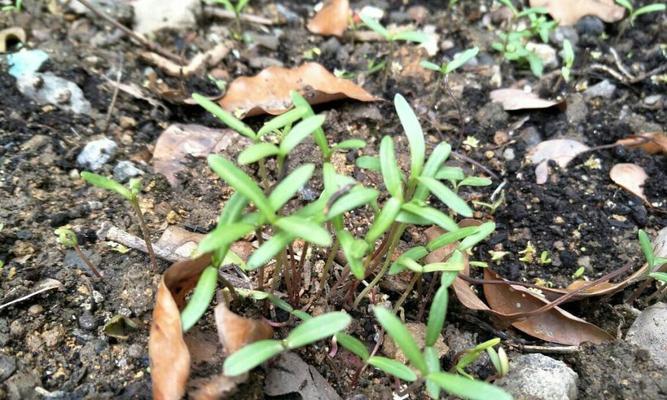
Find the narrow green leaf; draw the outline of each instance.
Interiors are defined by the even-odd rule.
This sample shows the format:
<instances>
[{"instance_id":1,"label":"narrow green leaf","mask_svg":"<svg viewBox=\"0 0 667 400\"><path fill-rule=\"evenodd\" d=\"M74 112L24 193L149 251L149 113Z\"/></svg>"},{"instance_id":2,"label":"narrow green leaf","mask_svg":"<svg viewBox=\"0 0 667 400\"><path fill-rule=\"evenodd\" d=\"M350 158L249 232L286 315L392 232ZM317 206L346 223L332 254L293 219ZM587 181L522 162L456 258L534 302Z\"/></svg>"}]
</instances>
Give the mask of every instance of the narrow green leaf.
<instances>
[{"instance_id":1,"label":"narrow green leaf","mask_svg":"<svg viewBox=\"0 0 667 400\"><path fill-rule=\"evenodd\" d=\"M479 51L479 48L476 47L469 49L455 55L451 62L448 63L445 68L444 73L448 74L452 72L467 63L471 59L477 55Z\"/></svg>"},{"instance_id":2,"label":"narrow green leaf","mask_svg":"<svg viewBox=\"0 0 667 400\"><path fill-rule=\"evenodd\" d=\"M241 134L251 139L256 140L256 133L247 125L241 121L212 101L201 95L195 93L191 96L197 103L209 112L214 115L229 127Z\"/></svg>"},{"instance_id":3,"label":"narrow green leaf","mask_svg":"<svg viewBox=\"0 0 667 400\"><path fill-rule=\"evenodd\" d=\"M394 197L400 200L403 200L402 175L395 157L394 143L391 137L385 136L382 140L380 146L380 152L379 156L382 176L388 192Z\"/></svg>"},{"instance_id":4,"label":"narrow green leaf","mask_svg":"<svg viewBox=\"0 0 667 400\"><path fill-rule=\"evenodd\" d=\"M218 155L209 155L208 160L209 166L225 181L255 204L256 206L269 221L275 221L275 212L268 200L259 187L250 177L232 163L223 157Z\"/></svg>"},{"instance_id":5,"label":"narrow green leaf","mask_svg":"<svg viewBox=\"0 0 667 400\"><path fill-rule=\"evenodd\" d=\"M325 160L328 160L330 156L332 151L329 147L327 139L322 128L320 127L314 131L313 136L315 143L317 144L321 151ZM307 110L306 116L313 116L315 115L310 105L306 99L300 94L296 91L292 90L290 94L292 101L295 107L299 108L303 108Z\"/></svg>"},{"instance_id":6,"label":"narrow green leaf","mask_svg":"<svg viewBox=\"0 0 667 400\"><path fill-rule=\"evenodd\" d=\"M638 230L638 236L641 249L648 264L652 267L654 262L655 255L654 254L652 245L649 237L644 230Z\"/></svg>"},{"instance_id":7,"label":"narrow green leaf","mask_svg":"<svg viewBox=\"0 0 667 400\"><path fill-rule=\"evenodd\" d=\"M283 155L287 155L300 143L308 136L312 134L316 129L321 127L324 122L326 117L323 115L314 115L316 116L311 116L303 120L293 127L280 144L280 150Z\"/></svg>"},{"instance_id":8,"label":"narrow green leaf","mask_svg":"<svg viewBox=\"0 0 667 400\"><path fill-rule=\"evenodd\" d=\"M191 328L192 328L205 312L214 296L217 283L218 269L209 265L200 275L192 296L183 310L180 317L183 332L187 332Z\"/></svg>"},{"instance_id":9,"label":"narrow green leaf","mask_svg":"<svg viewBox=\"0 0 667 400\"><path fill-rule=\"evenodd\" d=\"M244 209L248 203L248 199L239 192L235 192L227 201L224 206L222 211L218 219L218 225L222 225L231 223L236 221L240 218L242 213Z\"/></svg>"},{"instance_id":10,"label":"narrow green leaf","mask_svg":"<svg viewBox=\"0 0 667 400\"><path fill-rule=\"evenodd\" d=\"M409 258L399 258L395 263L403 266L412 271L420 274L424 273L424 268L421 264L414 260Z\"/></svg>"},{"instance_id":11,"label":"narrow green leaf","mask_svg":"<svg viewBox=\"0 0 667 400\"><path fill-rule=\"evenodd\" d=\"M427 380L434 382L444 390L450 394L466 399L473 400L512 400L512 396L499 388L483 381L473 380L457 375L444 372L436 372L428 375Z\"/></svg>"},{"instance_id":12,"label":"narrow green leaf","mask_svg":"<svg viewBox=\"0 0 667 400\"><path fill-rule=\"evenodd\" d=\"M362 169L365 169L377 172L381 170L379 158L371 156L361 156L356 159L356 166Z\"/></svg>"},{"instance_id":13,"label":"narrow green leaf","mask_svg":"<svg viewBox=\"0 0 667 400\"><path fill-rule=\"evenodd\" d=\"M458 185L461 186L468 186L479 187L488 186L492 184L492 183L491 179L485 177L481 177L471 176L472 177L467 177L460 181Z\"/></svg>"},{"instance_id":14,"label":"narrow green leaf","mask_svg":"<svg viewBox=\"0 0 667 400\"><path fill-rule=\"evenodd\" d=\"M374 221L367 234L365 239L369 244L373 244L390 226L393 223L401 208L401 201L392 196L385 204L383 208Z\"/></svg>"},{"instance_id":15,"label":"narrow green leaf","mask_svg":"<svg viewBox=\"0 0 667 400\"><path fill-rule=\"evenodd\" d=\"M403 204L402 209L408 212L419 216L426 219L445 230L450 231L457 230L458 226L452 218L438 210L432 207L426 206L420 206L411 202Z\"/></svg>"},{"instance_id":16,"label":"narrow green leaf","mask_svg":"<svg viewBox=\"0 0 667 400\"><path fill-rule=\"evenodd\" d=\"M304 164L293 171L278 184L272 191L268 198L270 204L273 209L278 210L288 202L306 183L312 176L315 168L315 164Z\"/></svg>"},{"instance_id":17,"label":"narrow green leaf","mask_svg":"<svg viewBox=\"0 0 667 400\"><path fill-rule=\"evenodd\" d=\"M417 375L410 368L399 362L395 360L384 357L378 356L373 356L368 359L368 363L374 367L386 373L394 376L400 379L408 382L412 382L417 379Z\"/></svg>"},{"instance_id":18,"label":"narrow green leaf","mask_svg":"<svg viewBox=\"0 0 667 400\"><path fill-rule=\"evenodd\" d=\"M440 363L438 351L433 347L426 346L424 350L424 356L426 360L427 365L429 369L429 373L440 372ZM427 392L432 399L439 399L441 390L439 386L433 382L426 380L426 386Z\"/></svg>"},{"instance_id":19,"label":"narrow green leaf","mask_svg":"<svg viewBox=\"0 0 667 400\"><path fill-rule=\"evenodd\" d=\"M229 356L224 362L223 367L224 375L230 377L240 375L251 370L265 361L279 354L285 350L281 341L269 339L270 340L263 340L252 343L242 348Z\"/></svg>"},{"instance_id":20,"label":"narrow green leaf","mask_svg":"<svg viewBox=\"0 0 667 400\"><path fill-rule=\"evenodd\" d=\"M390 34L385 27L381 25L379 21L367 15L362 13L360 17L364 24L371 29L389 41Z\"/></svg>"},{"instance_id":21,"label":"narrow green leaf","mask_svg":"<svg viewBox=\"0 0 667 400\"><path fill-rule=\"evenodd\" d=\"M294 238L293 236L285 232L278 232L272 236L269 240L263 243L249 258L247 264L249 270L258 268L266 264L276 255L288 245Z\"/></svg>"},{"instance_id":22,"label":"narrow green leaf","mask_svg":"<svg viewBox=\"0 0 667 400\"><path fill-rule=\"evenodd\" d=\"M351 323L352 319L346 312L330 312L310 319L304 322L292 330L284 341L287 348L292 350L334 335L343 330Z\"/></svg>"},{"instance_id":23,"label":"narrow green leaf","mask_svg":"<svg viewBox=\"0 0 667 400\"><path fill-rule=\"evenodd\" d=\"M244 165L254 163L262 159L279 154L280 151L278 147L273 144L264 142L260 142L252 145L243 150L239 155L237 160L239 164Z\"/></svg>"},{"instance_id":24,"label":"narrow green leaf","mask_svg":"<svg viewBox=\"0 0 667 400\"><path fill-rule=\"evenodd\" d=\"M366 142L364 140L358 139L348 139L334 145L333 147L337 149L358 149L362 148L366 146Z\"/></svg>"},{"instance_id":25,"label":"narrow green leaf","mask_svg":"<svg viewBox=\"0 0 667 400\"><path fill-rule=\"evenodd\" d=\"M473 212L466 202L450 189L440 182L433 178L421 177L418 180L423 184L442 202L455 212L466 217L472 217Z\"/></svg>"},{"instance_id":26,"label":"narrow green leaf","mask_svg":"<svg viewBox=\"0 0 667 400\"><path fill-rule=\"evenodd\" d=\"M354 238L351 233L343 229L336 231L336 235L339 240L344 253L350 267L350 270L356 278L360 280L364 278L365 272L361 258L362 258L368 248L368 244L363 241L359 241Z\"/></svg>"},{"instance_id":27,"label":"narrow green leaf","mask_svg":"<svg viewBox=\"0 0 667 400\"><path fill-rule=\"evenodd\" d=\"M412 108L402 95L396 94L394 98L394 104L401 123L409 143L411 159L411 167L410 178L418 177L422 173L425 157L425 148L424 135L418 119Z\"/></svg>"},{"instance_id":28,"label":"narrow green leaf","mask_svg":"<svg viewBox=\"0 0 667 400\"><path fill-rule=\"evenodd\" d=\"M367 348L365 344L358 339L352 336L342 332L338 332L335 336L338 343L346 349L359 357L362 361L366 361L370 356Z\"/></svg>"},{"instance_id":29,"label":"narrow green leaf","mask_svg":"<svg viewBox=\"0 0 667 400\"><path fill-rule=\"evenodd\" d=\"M434 346L441 333L444 326L448 304L448 287L441 286L436 292L432 301L429 313L425 339L425 346Z\"/></svg>"},{"instance_id":30,"label":"narrow green leaf","mask_svg":"<svg viewBox=\"0 0 667 400\"><path fill-rule=\"evenodd\" d=\"M462 252L458 250L455 250L447 261L428 264L424 266L423 271L427 273L439 271L462 271L464 267L464 257Z\"/></svg>"},{"instance_id":31,"label":"narrow green leaf","mask_svg":"<svg viewBox=\"0 0 667 400\"><path fill-rule=\"evenodd\" d=\"M328 231L320 225L310 220L296 216L286 216L278 219L275 223L276 226L292 235L319 246L327 247L332 244L332 238Z\"/></svg>"},{"instance_id":32,"label":"narrow green leaf","mask_svg":"<svg viewBox=\"0 0 667 400\"><path fill-rule=\"evenodd\" d=\"M667 283L667 273L663 272L652 272L654 273L650 273L649 276L659 281Z\"/></svg>"},{"instance_id":33,"label":"narrow green leaf","mask_svg":"<svg viewBox=\"0 0 667 400\"><path fill-rule=\"evenodd\" d=\"M498 374L502 376L502 368L503 368L501 364L500 358L497 352L493 347L490 347L486 349L487 356L488 355L490 360Z\"/></svg>"},{"instance_id":34,"label":"narrow green leaf","mask_svg":"<svg viewBox=\"0 0 667 400\"><path fill-rule=\"evenodd\" d=\"M353 189L347 194L341 197L331 206L327 215L327 219L331 219L346 212L370 203L376 199L378 195L378 191L373 189L361 187L358 187Z\"/></svg>"},{"instance_id":35,"label":"narrow green leaf","mask_svg":"<svg viewBox=\"0 0 667 400\"><path fill-rule=\"evenodd\" d=\"M229 224L219 225L202 239L197 248L197 254L203 254L215 251L215 250L225 246L228 246L248 234L254 229L254 225L243 223L235 223Z\"/></svg>"},{"instance_id":36,"label":"narrow green leaf","mask_svg":"<svg viewBox=\"0 0 667 400\"><path fill-rule=\"evenodd\" d=\"M257 133L257 137L261 137L267 134L281 129L287 126L292 124L303 117L308 113L308 109L301 107L297 107L273 118L264 124Z\"/></svg>"},{"instance_id":37,"label":"narrow green leaf","mask_svg":"<svg viewBox=\"0 0 667 400\"><path fill-rule=\"evenodd\" d=\"M420 31L404 31L395 34L391 36L391 40L396 41L404 41L417 43L421 44L426 42L429 40L429 36L425 33Z\"/></svg>"},{"instance_id":38,"label":"narrow green leaf","mask_svg":"<svg viewBox=\"0 0 667 400\"><path fill-rule=\"evenodd\" d=\"M434 224L431 221L420 216L406 211L400 211L396 218L396 222L415 225L430 225Z\"/></svg>"},{"instance_id":39,"label":"narrow green leaf","mask_svg":"<svg viewBox=\"0 0 667 400\"><path fill-rule=\"evenodd\" d=\"M376 306L373 310L378 321L401 350L408 360L420 371L425 375L428 371L425 360L417 344L406 327L401 322L390 310L382 307Z\"/></svg>"},{"instance_id":40,"label":"narrow green leaf","mask_svg":"<svg viewBox=\"0 0 667 400\"><path fill-rule=\"evenodd\" d=\"M634 9L634 8L630 0L616 0L616 2L625 8L626 8L631 14Z\"/></svg>"},{"instance_id":41,"label":"narrow green leaf","mask_svg":"<svg viewBox=\"0 0 667 400\"><path fill-rule=\"evenodd\" d=\"M425 60L424 60L420 62L420 66L426 69L432 70L434 71L441 72L441 67L438 65L429 61Z\"/></svg>"},{"instance_id":42,"label":"narrow green leaf","mask_svg":"<svg viewBox=\"0 0 667 400\"><path fill-rule=\"evenodd\" d=\"M665 4L659 3L656 3L652 4L641 7L634 12L632 14L632 18L635 19L641 15L651 13L663 11L665 11L667 6Z\"/></svg>"},{"instance_id":43,"label":"narrow green leaf","mask_svg":"<svg viewBox=\"0 0 667 400\"><path fill-rule=\"evenodd\" d=\"M448 158L451 152L451 146L445 142L441 142L433 151L429 157L425 165L421 177L434 177L442 165ZM423 185L418 185L414 195L413 199L420 201L425 201L428 196L429 190Z\"/></svg>"},{"instance_id":44,"label":"narrow green leaf","mask_svg":"<svg viewBox=\"0 0 667 400\"><path fill-rule=\"evenodd\" d=\"M93 173L86 171L81 172L81 176L84 180L90 184L99 188L111 191L119 195L127 200L132 200L133 196L130 190L118 182L112 179Z\"/></svg>"},{"instance_id":45,"label":"narrow green leaf","mask_svg":"<svg viewBox=\"0 0 667 400\"><path fill-rule=\"evenodd\" d=\"M464 173L462 169L458 167L443 166L435 175L435 178L439 180L458 181L463 180L465 177Z\"/></svg>"},{"instance_id":46,"label":"narrow green leaf","mask_svg":"<svg viewBox=\"0 0 667 400\"><path fill-rule=\"evenodd\" d=\"M459 250L464 251L473 247L487 237L494 231L496 226L494 222L487 222L477 227L477 231L473 234L464 238L461 242L458 247Z\"/></svg>"},{"instance_id":47,"label":"narrow green leaf","mask_svg":"<svg viewBox=\"0 0 667 400\"><path fill-rule=\"evenodd\" d=\"M458 271L454 272L443 272L441 278L441 286L448 287L450 287L458 275Z\"/></svg>"},{"instance_id":48,"label":"narrow green leaf","mask_svg":"<svg viewBox=\"0 0 667 400\"><path fill-rule=\"evenodd\" d=\"M426 246L429 251L434 251L445 246L455 242L470 235L472 235L478 232L478 226L471 226L467 227L457 229L457 230L445 233L438 237L430 241Z\"/></svg>"}]
</instances>

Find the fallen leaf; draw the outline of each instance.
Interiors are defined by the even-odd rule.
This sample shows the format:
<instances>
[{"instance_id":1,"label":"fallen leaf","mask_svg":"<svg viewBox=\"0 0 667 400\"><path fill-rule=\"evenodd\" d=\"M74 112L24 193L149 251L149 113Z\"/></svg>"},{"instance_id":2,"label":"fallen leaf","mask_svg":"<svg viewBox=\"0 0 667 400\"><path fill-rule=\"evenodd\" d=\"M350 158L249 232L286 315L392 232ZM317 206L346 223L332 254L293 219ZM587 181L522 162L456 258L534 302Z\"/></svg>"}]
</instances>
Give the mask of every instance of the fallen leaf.
<instances>
[{"instance_id":1,"label":"fallen leaf","mask_svg":"<svg viewBox=\"0 0 667 400\"><path fill-rule=\"evenodd\" d=\"M637 148L637 147L650 154L662 153L667 155L667 134L660 132L647 132L645 133L641 133L637 135L631 135L626 138L618 140L616 143L630 148Z\"/></svg>"},{"instance_id":2,"label":"fallen leaf","mask_svg":"<svg viewBox=\"0 0 667 400\"><path fill-rule=\"evenodd\" d=\"M559 25L563 26L576 24L578 20L585 16L591 15L599 18L608 23L615 22L623 19L625 12L624 8L615 4L614 0L530 0L530 7L545 7L553 19L559 21Z\"/></svg>"},{"instance_id":3,"label":"fallen leaf","mask_svg":"<svg viewBox=\"0 0 667 400\"><path fill-rule=\"evenodd\" d=\"M330 0L324 5L308 23L307 27L310 32L326 36L330 36L331 35L341 37L347 28L351 13L348 0Z\"/></svg>"},{"instance_id":4,"label":"fallen leaf","mask_svg":"<svg viewBox=\"0 0 667 400\"><path fill-rule=\"evenodd\" d=\"M222 303L215 307L215 318L220 342L224 350L228 354L232 354L247 344L260 340L272 338L273 334L273 329L266 321L244 318L230 311L224 303Z\"/></svg>"},{"instance_id":5,"label":"fallen leaf","mask_svg":"<svg viewBox=\"0 0 667 400\"><path fill-rule=\"evenodd\" d=\"M351 81L336 77L318 63L310 62L294 68L270 67L263 70L257 75L252 77L241 77L234 80L229 86L225 96L219 101L222 107L240 117L259 115L265 113L276 115L287 111L292 105L290 92L294 90L299 92L312 104L317 104L345 98L350 98L365 102L376 101L375 97Z\"/></svg>"},{"instance_id":6,"label":"fallen leaf","mask_svg":"<svg viewBox=\"0 0 667 400\"><path fill-rule=\"evenodd\" d=\"M285 352L277 358L268 372L264 384L264 390L265 394L272 397L277 396L285 396L292 393L299 393L298 398L305 399L330 400L341 400L341 398L331 386L329 382L318 372L316 368L306 363L296 354L292 352Z\"/></svg>"},{"instance_id":7,"label":"fallen leaf","mask_svg":"<svg viewBox=\"0 0 667 400\"><path fill-rule=\"evenodd\" d=\"M169 225L165 230L155 245L174 255L174 258L178 258L182 259L190 257L192 255L198 244L205 235L198 233L189 231L181 227L173 225Z\"/></svg>"},{"instance_id":8,"label":"fallen leaf","mask_svg":"<svg viewBox=\"0 0 667 400\"><path fill-rule=\"evenodd\" d=\"M648 176L642 167L635 164L625 163L621 163L613 166L610 172L610 178L617 184L623 188L639 197L646 202L649 202L645 196L643 186Z\"/></svg>"},{"instance_id":9,"label":"fallen leaf","mask_svg":"<svg viewBox=\"0 0 667 400\"><path fill-rule=\"evenodd\" d=\"M542 109L551 107L562 103L562 101L541 99L537 94L519 89L506 88L504 89L497 89L490 92L490 97L493 102L500 102L503 106L504 110L509 111L532 109Z\"/></svg>"},{"instance_id":10,"label":"fallen leaf","mask_svg":"<svg viewBox=\"0 0 667 400\"><path fill-rule=\"evenodd\" d=\"M240 375L232 377L225 376L224 374L218 374L210 377L193 379L190 385L193 389L188 392L188 398L195 400L216 400L229 398L238 390L238 385L245 382L248 377L248 372Z\"/></svg>"},{"instance_id":11,"label":"fallen leaf","mask_svg":"<svg viewBox=\"0 0 667 400\"><path fill-rule=\"evenodd\" d=\"M542 184L546 182L549 174L548 163L549 159L555 161L561 168L565 169L570 161L578 155L588 150L589 147L577 141L570 139L555 139L542 142L529 150L529 155L531 162L537 166L535 170L537 183Z\"/></svg>"},{"instance_id":12,"label":"fallen leaf","mask_svg":"<svg viewBox=\"0 0 667 400\"><path fill-rule=\"evenodd\" d=\"M190 157L203 158L212 153L219 153L231 148L239 151L251 143L248 139L230 129L213 129L193 124L173 124L161 133L156 143L152 161L155 171L165 176L172 186L178 185L177 173L186 169L185 165Z\"/></svg>"}]
</instances>

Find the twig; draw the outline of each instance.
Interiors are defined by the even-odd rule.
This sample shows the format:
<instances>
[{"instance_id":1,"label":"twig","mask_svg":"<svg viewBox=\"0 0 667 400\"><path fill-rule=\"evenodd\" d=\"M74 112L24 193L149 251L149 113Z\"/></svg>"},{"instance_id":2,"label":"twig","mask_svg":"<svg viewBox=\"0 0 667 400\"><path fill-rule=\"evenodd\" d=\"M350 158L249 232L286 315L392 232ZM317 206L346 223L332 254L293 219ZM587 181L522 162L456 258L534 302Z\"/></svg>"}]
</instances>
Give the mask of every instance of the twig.
<instances>
[{"instance_id":1,"label":"twig","mask_svg":"<svg viewBox=\"0 0 667 400\"><path fill-rule=\"evenodd\" d=\"M624 83L628 83L625 77L620 73L605 65L596 63L591 65L590 64L589 69L602 71L607 73L619 81Z\"/></svg>"},{"instance_id":2,"label":"twig","mask_svg":"<svg viewBox=\"0 0 667 400\"><path fill-rule=\"evenodd\" d=\"M79 245L75 243L74 245L74 249L77 254L79 257L94 274L97 278L102 279L103 277L99 270L95 267L93 263L88 259L82 251Z\"/></svg>"},{"instance_id":3,"label":"twig","mask_svg":"<svg viewBox=\"0 0 667 400\"><path fill-rule=\"evenodd\" d=\"M610 53L611 53L616 65L618 69L622 74L626 76L629 81L636 79L636 77L631 74L630 73L622 62L618 54L614 48L610 46Z\"/></svg>"},{"instance_id":4,"label":"twig","mask_svg":"<svg viewBox=\"0 0 667 400\"><path fill-rule=\"evenodd\" d=\"M205 6L203 10L206 15L222 19L230 19L237 20L237 17L235 13L226 10L219 7L211 6ZM269 26L274 25L274 21L270 19L263 17L246 13L242 13L237 16L240 21Z\"/></svg>"},{"instance_id":5,"label":"twig","mask_svg":"<svg viewBox=\"0 0 667 400\"><path fill-rule=\"evenodd\" d=\"M528 345L508 343L508 345L514 348L519 351L530 353L562 354L572 354L577 353L581 350L579 346L548 346Z\"/></svg>"},{"instance_id":6,"label":"twig","mask_svg":"<svg viewBox=\"0 0 667 400\"><path fill-rule=\"evenodd\" d=\"M0 310L1 310L14 304L21 302L41 293L54 289L58 288L59 289L63 287L62 283L54 279L47 278L43 281L37 284L39 288L33 292L27 295L18 298L1 305L0 306Z\"/></svg>"},{"instance_id":7,"label":"twig","mask_svg":"<svg viewBox=\"0 0 667 400\"><path fill-rule=\"evenodd\" d=\"M77 0L97 16L105 20L147 48L168 58L174 61L181 63L185 62L183 58L156 44L150 41L141 35L128 28L104 12L93 5L87 0Z\"/></svg>"},{"instance_id":8,"label":"twig","mask_svg":"<svg viewBox=\"0 0 667 400\"><path fill-rule=\"evenodd\" d=\"M444 74L444 87L446 92L451 99L454 103L458 113L459 121L459 136L462 137L465 132L465 119L461 108L460 103L457 98L453 94L449 85L449 74Z\"/></svg>"},{"instance_id":9,"label":"twig","mask_svg":"<svg viewBox=\"0 0 667 400\"><path fill-rule=\"evenodd\" d=\"M495 179L498 180L500 179L497 174L494 173L489 169L480 163L473 159L460 153L453 151L452 150L452 155L459 159L474 165L481 169L489 175Z\"/></svg>"},{"instance_id":10,"label":"twig","mask_svg":"<svg viewBox=\"0 0 667 400\"><path fill-rule=\"evenodd\" d=\"M116 84L114 85L114 89L110 105L109 106L107 112L103 133L105 135L107 134L110 124L111 116L116 102L120 87L120 82L122 77L123 66L124 62L122 54L119 64L118 71L116 79Z\"/></svg>"}]
</instances>

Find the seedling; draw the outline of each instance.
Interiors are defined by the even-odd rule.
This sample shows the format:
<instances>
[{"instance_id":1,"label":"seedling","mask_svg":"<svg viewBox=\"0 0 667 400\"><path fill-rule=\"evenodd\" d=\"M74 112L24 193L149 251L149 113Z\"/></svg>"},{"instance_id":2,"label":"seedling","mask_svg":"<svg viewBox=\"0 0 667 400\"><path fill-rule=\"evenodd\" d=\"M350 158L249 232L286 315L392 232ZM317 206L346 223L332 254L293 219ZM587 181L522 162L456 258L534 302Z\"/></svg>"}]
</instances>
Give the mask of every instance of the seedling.
<instances>
[{"instance_id":1,"label":"seedling","mask_svg":"<svg viewBox=\"0 0 667 400\"><path fill-rule=\"evenodd\" d=\"M154 271L158 270L156 258L150 237L149 231L145 222L144 217L139 204L139 199L138 195L141 189L141 179L131 179L127 187L114 180L88 171L84 171L80 175L85 181L92 185L102 189L108 190L119 195L128 201L133 209L137 217L147 249L152 267Z\"/></svg>"},{"instance_id":2,"label":"seedling","mask_svg":"<svg viewBox=\"0 0 667 400\"><path fill-rule=\"evenodd\" d=\"M667 5L663 3L654 3L635 9L633 4L631 0L616 0L616 3L622 6L627 9L629 14L628 17L632 26L636 18L642 15L652 13L665 11L667 9Z\"/></svg>"},{"instance_id":3,"label":"seedling","mask_svg":"<svg viewBox=\"0 0 667 400\"><path fill-rule=\"evenodd\" d=\"M657 272L662 265L667 264L667 258L663 257L656 256L654 252L653 247L649 238L645 231L639 229L638 234L641 249L648 264L648 272L649 274Z\"/></svg>"},{"instance_id":4,"label":"seedling","mask_svg":"<svg viewBox=\"0 0 667 400\"><path fill-rule=\"evenodd\" d=\"M534 260L537 250L536 249L529 240L524 250L517 252L521 255L523 255L523 257L519 258L519 260L525 263L532 263Z\"/></svg>"},{"instance_id":5,"label":"seedling","mask_svg":"<svg viewBox=\"0 0 667 400\"><path fill-rule=\"evenodd\" d=\"M578 278L582 277L585 272L585 267L581 266L580 266L575 272L572 276L573 279L578 279Z\"/></svg>"},{"instance_id":6,"label":"seedling","mask_svg":"<svg viewBox=\"0 0 667 400\"><path fill-rule=\"evenodd\" d=\"M13 0L15 1L11 1L9 5L5 5L1 6L0 11L5 12L21 12L23 0Z\"/></svg>"},{"instance_id":7,"label":"seedling","mask_svg":"<svg viewBox=\"0 0 667 400\"><path fill-rule=\"evenodd\" d=\"M548 265L552 263L551 257L548 251L546 250L545 250L540 253L539 262L539 264L544 265Z\"/></svg>"},{"instance_id":8,"label":"seedling","mask_svg":"<svg viewBox=\"0 0 667 400\"><path fill-rule=\"evenodd\" d=\"M222 4L227 11L234 14L235 20L236 29L236 33L237 39L241 37L243 30L242 31L241 19L240 17L242 12L248 4L250 0L237 0L236 2L232 2L232 0L213 0L213 2L218 4Z\"/></svg>"},{"instance_id":9,"label":"seedling","mask_svg":"<svg viewBox=\"0 0 667 400\"><path fill-rule=\"evenodd\" d=\"M449 86L449 74L451 73L465 64L478 54L479 48L475 47L456 54L450 62L443 63L439 66L431 62L424 60L419 64L424 68L439 72L443 78L442 80L444 84L445 89L449 96L454 102L457 109L461 126L460 129L461 136L465 130L465 120L458 99L455 98Z\"/></svg>"},{"instance_id":10,"label":"seedling","mask_svg":"<svg viewBox=\"0 0 667 400\"><path fill-rule=\"evenodd\" d=\"M86 255L82 251L78 243L77 235L70 229L64 226L55 230L54 234L58 235L58 239L59 244L66 248L70 248L74 249L77 254L80 258L93 273L96 277L101 279L103 276Z\"/></svg>"},{"instance_id":11,"label":"seedling","mask_svg":"<svg viewBox=\"0 0 667 400\"><path fill-rule=\"evenodd\" d=\"M569 82L571 75L572 68L575 60L575 56L573 48L569 40L567 38L563 42L563 48L561 54L563 61L563 65L561 69L561 74L563 78L566 82Z\"/></svg>"}]
</instances>

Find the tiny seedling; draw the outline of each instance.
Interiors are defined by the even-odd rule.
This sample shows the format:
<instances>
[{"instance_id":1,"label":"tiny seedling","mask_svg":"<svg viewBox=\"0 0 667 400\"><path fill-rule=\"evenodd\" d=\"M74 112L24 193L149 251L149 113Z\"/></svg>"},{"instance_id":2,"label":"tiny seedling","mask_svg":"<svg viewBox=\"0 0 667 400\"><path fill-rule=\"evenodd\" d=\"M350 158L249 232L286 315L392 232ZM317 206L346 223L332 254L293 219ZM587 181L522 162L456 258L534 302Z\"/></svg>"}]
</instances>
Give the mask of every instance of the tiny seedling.
<instances>
[{"instance_id":1,"label":"tiny seedling","mask_svg":"<svg viewBox=\"0 0 667 400\"><path fill-rule=\"evenodd\" d=\"M16 0L11 2L14 4L5 5L1 6L0 11L5 12L21 12L23 0Z\"/></svg>"},{"instance_id":2,"label":"tiny seedling","mask_svg":"<svg viewBox=\"0 0 667 400\"><path fill-rule=\"evenodd\" d=\"M64 226L55 230L54 233L58 236L58 240L59 244L66 248L70 248L74 249L77 254L80 258L93 273L96 277L101 279L103 276L90 260L83 252L79 246L77 237L75 233L70 229Z\"/></svg>"},{"instance_id":3,"label":"tiny seedling","mask_svg":"<svg viewBox=\"0 0 667 400\"><path fill-rule=\"evenodd\" d=\"M552 260L550 254L547 250L545 250L540 253L539 261L538 259L539 264L543 265L547 265L551 264Z\"/></svg>"},{"instance_id":4,"label":"tiny seedling","mask_svg":"<svg viewBox=\"0 0 667 400\"><path fill-rule=\"evenodd\" d=\"M569 82L571 75L572 68L575 60L575 56L573 48L571 43L567 38L563 42L563 48L561 54L563 61L563 65L561 69L561 74L563 78L566 82Z\"/></svg>"},{"instance_id":5,"label":"tiny seedling","mask_svg":"<svg viewBox=\"0 0 667 400\"><path fill-rule=\"evenodd\" d=\"M628 16L631 25L634 25L636 18L642 15L652 13L659 12L663 12L667 9L667 5L664 3L654 3L635 9L633 4L631 0L616 0L616 3L620 5L625 8L629 12Z\"/></svg>"},{"instance_id":6,"label":"tiny seedling","mask_svg":"<svg viewBox=\"0 0 667 400\"><path fill-rule=\"evenodd\" d=\"M585 267L581 266L575 271L575 272L572 276L573 279L577 279L583 276L585 272Z\"/></svg>"},{"instance_id":7,"label":"tiny seedling","mask_svg":"<svg viewBox=\"0 0 667 400\"><path fill-rule=\"evenodd\" d=\"M227 11L234 14L236 29L235 35L237 39L241 39L242 33L241 14L248 4L250 0L237 0L235 3L231 0L213 0L213 2L218 4L222 4Z\"/></svg>"},{"instance_id":8,"label":"tiny seedling","mask_svg":"<svg viewBox=\"0 0 667 400\"><path fill-rule=\"evenodd\" d=\"M522 250L518 252L521 256L522 254L524 256L518 259L525 263L531 263L534 261L537 251L536 249L531 242L532 241L528 241L526 247Z\"/></svg>"},{"instance_id":9,"label":"tiny seedling","mask_svg":"<svg viewBox=\"0 0 667 400\"><path fill-rule=\"evenodd\" d=\"M112 179L88 171L84 171L80 175L85 181L94 186L116 193L129 202L137 217L147 249L152 267L154 271L158 270L157 262L147 226L144 219L143 213L140 208L138 195L141 189L141 179L131 179L127 187Z\"/></svg>"}]
</instances>

